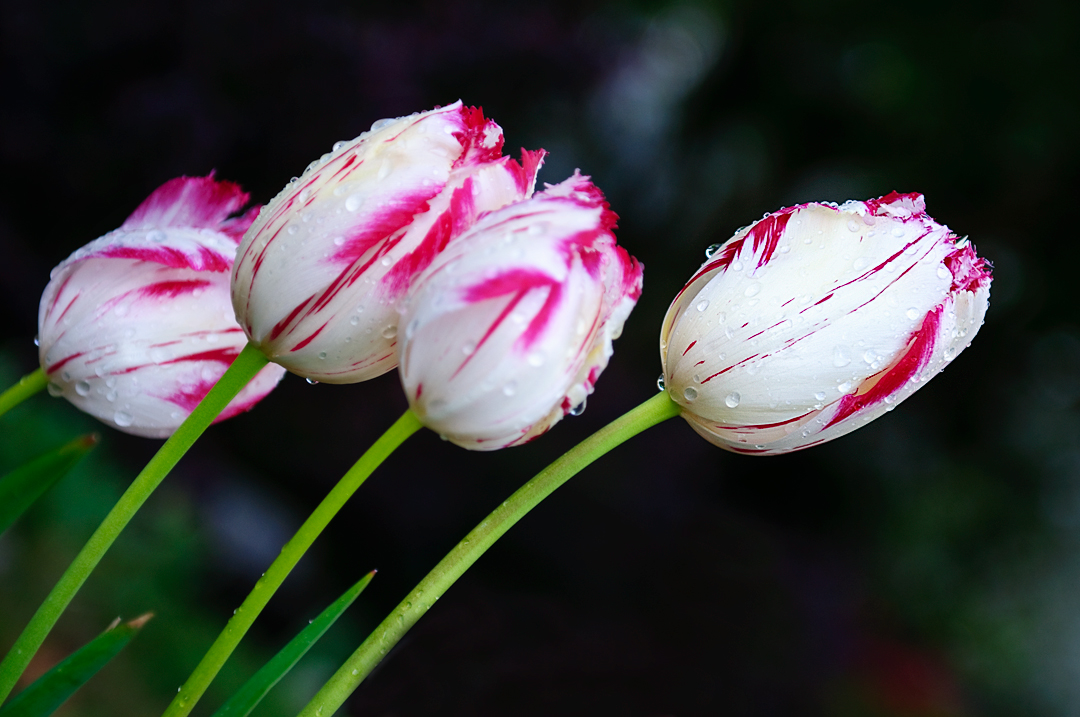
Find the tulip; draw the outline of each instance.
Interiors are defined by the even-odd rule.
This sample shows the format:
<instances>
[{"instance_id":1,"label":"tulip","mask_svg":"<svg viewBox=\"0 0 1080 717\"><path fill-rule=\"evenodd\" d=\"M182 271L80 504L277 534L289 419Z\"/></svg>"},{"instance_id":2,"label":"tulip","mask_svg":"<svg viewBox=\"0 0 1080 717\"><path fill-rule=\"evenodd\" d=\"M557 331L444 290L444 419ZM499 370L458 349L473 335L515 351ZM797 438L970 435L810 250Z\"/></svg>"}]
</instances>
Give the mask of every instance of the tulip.
<instances>
[{"instance_id":1,"label":"tulip","mask_svg":"<svg viewBox=\"0 0 1080 717\"><path fill-rule=\"evenodd\" d=\"M460 103L394 120L382 120L352 142L341 142L292 182L264 209L243 240L233 275L233 302L239 322L249 337L271 360L310 380L334 383L355 383L377 376L397 366L397 306L414 277L481 214L530 196L544 152L523 152L521 164L502 155L502 130L478 109L466 108Z\"/></svg>"},{"instance_id":2,"label":"tulip","mask_svg":"<svg viewBox=\"0 0 1080 717\"><path fill-rule=\"evenodd\" d=\"M412 410L424 424L458 445L475 450L492 450L529 441L544 432L566 415L583 406L612 353L612 344L640 295L643 267L616 243L612 232L617 218L589 177L575 176L535 196L486 215L441 254L417 280L402 307L401 322L405 326L399 373Z\"/></svg>"},{"instance_id":3,"label":"tulip","mask_svg":"<svg viewBox=\"0 0 1080 717\"><path fill-rule=\"evenodd\" d=\"M960 239L926 214L923 195L892 193L879 199L835 205L813 203L780 210L741 230L715 251L674 300L665 317L660 341L666 389L694 430L720 447L741 453L776 454L809 447L845 434L890 410L940 371L968 345L983 322L989 299L990 268L966 239Z\"/></svg>"},{"instance_id":4,"label":"tulip","mask_svg":"<svg viewBox=\"0 0 1080 717\"><path fill-rule=\"evenodd\" d=\"M172 179L153 192L118 229L82 247L54 269L41 300L39 312L39 356L51 395L62 395L80 409L125 432L146 437L167 437L180 425L238 355L247 341L230 308L229 274L240 237L254 219L253 212L229 219L250 197L235 184L210 177ZM266 366L219 415L220 420L250 409L275 386L285 372L277 366Z\"/></svg>"}]
</instances>

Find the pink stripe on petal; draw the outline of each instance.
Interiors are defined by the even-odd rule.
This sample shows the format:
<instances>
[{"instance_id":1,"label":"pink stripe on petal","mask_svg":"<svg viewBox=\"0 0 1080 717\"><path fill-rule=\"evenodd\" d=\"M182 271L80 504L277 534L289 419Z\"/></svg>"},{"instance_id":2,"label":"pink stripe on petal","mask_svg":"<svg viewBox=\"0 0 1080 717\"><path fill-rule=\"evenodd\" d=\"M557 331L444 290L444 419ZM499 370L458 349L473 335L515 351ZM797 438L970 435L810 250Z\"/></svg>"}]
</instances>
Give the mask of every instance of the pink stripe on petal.
<instances>
[{"instance_id":1,"label":"pink stripe on petal","mask_svg":"<svg viewBox=\"0 0 1080 717\"><path fill-rule=\"evenodd\" d=\"M160 246L158 247L112 247L88 257L125 258L156 263L173 268L188 268L196 271L227 272L231 270L233 264L231 260L204 246L199 246L198 256L192 256L173 248Z\"/></svg>"},{"instance_id":2,"label":"pink stripe on petal","mask_svg":"<svg viewBox=\"0 0 1080 717\"><path fill-rule=\"evenodd\" d=\"M149 227L190 227L215 229L232 214L248 203L250 196L235 183L215 180L212 173L206 177L181 177L170 180L159 187L127 218L122 227L127 230Z\"/></svg>"},{"instance_id":3,"label":"pink stripe on petal","mask_svg":"<svg viewBox=\"0 0 1080 717\"><path fill-rule=\"evenodd\" d=\"M198 279L199 280L180 280L159 282L145 286L138 291L139 295L149 298L173 298L194 292L199 289L211 285L210 281Z\"/></svg>"},{"instance_id":4,"label":"pink stripe on petal","mask_svg":"<svg viewBox=\"0 0 1080 717\"><path fill-rule=\"evenodd\" d=\"M346 236L344 244L330 258L331 262L351 264L388 237L412 223L415 216L429 208L428 201L442 190L443 184L434 183L431 187L411 192L404 192L387 198L387 207L368 216L355 230L353 234Z\"/></svg>"},{"instance_id":5,"label":"pink stripe on petal","mask_svg":"<svg viewBox=\"0 0 1080 717\"><path fill-rule=\"evenodd\" d=\"M939 306L927 314L921 326L912 336L909 347L895 364L881 372L866 379L855 394L845 395L838 403L836 412L824 428L828 428L865 409L880 403L897 392L913 377L925 367L932 355L939 328L941 315L943 308Z\"/></svg>"},{"instance_id":6,"label":"pink stripe on petal","mask_svg":"<svg viewBox=\"0 0 1080 717\"><path fill-rule=\"evenodd\" d=\"M51 374L53 373L69 362L88 353L84 351L70 355L62 359L58 362L52 365L45 370L45 374Z\"/></svg>"}]
</instances>

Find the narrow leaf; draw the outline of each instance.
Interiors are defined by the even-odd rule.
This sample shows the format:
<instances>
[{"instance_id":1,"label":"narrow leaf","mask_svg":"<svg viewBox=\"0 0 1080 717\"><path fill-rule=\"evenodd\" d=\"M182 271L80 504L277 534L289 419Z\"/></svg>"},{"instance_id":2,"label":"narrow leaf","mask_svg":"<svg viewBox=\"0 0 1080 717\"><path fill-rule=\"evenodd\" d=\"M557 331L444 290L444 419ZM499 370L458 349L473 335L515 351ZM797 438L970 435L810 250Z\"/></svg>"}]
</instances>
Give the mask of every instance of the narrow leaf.
<instances>
[{"instance_id":1,"label":"narrow leaf","mask_svg":"<svg viewBox=\"0 0 1080 717\"><path fill-rule=\"evenodd\" d=\"M69 472L82 457L94 447L98 440L97 434L86 434L27 463L0 478L0 533L2 533L57 481Z\"/></svg>"},{"instance_id":2,"label":"narrow leaf","mask_svg":"<svg viewBox=\"0 0 1080 717\"><path fill-rule=\"evenodd\" d=\"M284 677L299 660L335 622L367 586L377 571L373 570L347 591L319 615L251 678L215 713L212 717L244 717L250 713L277 682Z\"/></svg>"},{"instance_id":3,"label":"narrow leaf","mask_svg":"<svg viewBox=\"0 0 1080 717\"><path fill-rule=\"evenodd\" d=\"M135 635L153 615L149 613L124 624L112 626L96 638L48 671L0 709L0 717L45 717L51 714L117 654Z\"/></svg>"}]
</instances>

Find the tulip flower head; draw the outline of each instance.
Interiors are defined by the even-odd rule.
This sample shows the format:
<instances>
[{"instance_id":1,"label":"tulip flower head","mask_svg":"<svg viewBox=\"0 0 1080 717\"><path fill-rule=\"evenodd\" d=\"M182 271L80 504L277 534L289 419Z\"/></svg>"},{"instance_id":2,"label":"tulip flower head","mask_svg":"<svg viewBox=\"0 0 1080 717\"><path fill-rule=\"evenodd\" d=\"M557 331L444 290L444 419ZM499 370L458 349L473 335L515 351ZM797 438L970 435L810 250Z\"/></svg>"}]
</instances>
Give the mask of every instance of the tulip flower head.
<instances>
[{"instance_id":1,"label":"tulip flower head","mask_svg":"<svg viewBox=\"0 0 1080 717\"><path fill-rule=\"evenodd\" d=\"M210 177L172 179L153 192L118 229L81 248L53 270L39 307L39 356L52 395L62 395L80 409L125 432L148 437L167 437L178 427L221 376L247 342L234 318L229 295L229 275L240 237L253 220L253 211L233 219L228 218L248 202L248 195L235 184ZM273 364L263 369L225 409L218 421L251 408L273 388L285 372Z\"/></svg>"},{"instance_id":2,"label":"tulip flower head","mask_svg":"<svg viewBox=\"0 0 1080 717\"><path fill-rule=\"evenodd\" d=\"M666 389L696 431L720 447L741 453L775 454L809 447L848 433L897 405L938 372L969 344L983 322L988 303L991 275L987 262L977 256L973 246L927 216L922 195L893 193L879 199L835 205L812 203L780 210L745 228L713 252L672 303L665 318L660 341Z\"/></svg>"},{"instance_id":3,"label":"tulip flower head","mask_svg":"<svg viewBox=\"0 0 1080 717\"><path fill-rule=\"evenodd\" d=\"M263 210L242 243L234 271L233 301L238 319L250 338L271 360L308 379L332 383L354 383L377 376L397 366L398 305L414 277L481 214L530 196L544 152L523 152L521 164L502 155L502 130L478 109L464 107L461 103L393 120L382 120L352 142L341 142L287 186Z\"/></svg>"},{"instance_id":4,"label":"tulip flower head","mask_svg":"<svg viewBox=\"0 0 1080 717\"><path fill-rule=\"evenodd\" d=\"M641 293L643 267L616 243L612 232L617 218L590 179L577 175L530 198L486 215L442 253L416 281L402 308L403 339L399 372L410 406L424 424L458 445L475 450L492 450L530 441L583 403L612 355L612 344Z\"/></svg>"}]
</instances>

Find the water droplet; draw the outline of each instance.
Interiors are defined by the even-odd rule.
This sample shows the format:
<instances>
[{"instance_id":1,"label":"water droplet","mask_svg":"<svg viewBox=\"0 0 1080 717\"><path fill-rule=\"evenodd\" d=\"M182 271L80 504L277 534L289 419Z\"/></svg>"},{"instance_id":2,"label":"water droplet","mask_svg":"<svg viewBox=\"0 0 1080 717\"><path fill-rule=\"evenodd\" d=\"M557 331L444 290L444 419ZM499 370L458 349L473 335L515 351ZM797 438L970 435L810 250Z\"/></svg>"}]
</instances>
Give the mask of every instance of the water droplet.
<instances>
[{"instance_id":1,"label":"water droplet","mask_svg":"<svg viewBox=\"0 0 1080 717\"><path fill-rule=\"evenodd\" d=\"M388 255L382 258L380 262L382 266L389 267L393 263L393 259Z\"/></svg>"},{"instance_id":2,"label":"water droplet","mask_svg":"<svg viewBox=\"0 0 1080 717\"><path fill-rule=\"evenodd\" d=\"M848 231L855 232L859 231L859 224L854 219L850 219L847 224Z\"/></svg>"},{"instance_id":3,"label":"water droplet","mask_svg":"<svg viewBox=\"0 0 1080 717\"><path fill-rule=\"evenodd\" d=\"M397 325L390 325L385 327L381 332L382 337L388 339L392 339L396 337L398 329Z\"/></svg>"},{"instance_id":4,"label":"water droplet","mask_svg":"<svg viewBox=\"0 0 1080 717\"><path fill-rule=\"evenodd\" d=\"M345 208L347 211L354 212L360 208L364 202L364 198L358 194L353 194L348 197L345 202Z\"/></svg>"},{"instance_id":5,"label":"water droplet","mask_svg":"<svg viewBox=\"0 0 1080 717\"><path fill-rule=\"evenodd\" d=\"M338 236L333 239L333 241L334 245L338 246L342 246L345 242L345 238L342 236Z\"/></svg>"},{"instance_id":6,"label":"water droplet","mask_svg":"<svg viewBox=\"0 0 1080 717\"><path fill-rule=\"evenodd\" d=\"M58 397L63 395L63 387L58 384L50 381L47 385L47 391L50 396L54 397Z\"/></svg>"},{"instance_id":7,"label":"water droplet","mask_svg":"<svg viewBox=\"0 0 1080 717\"><path fill-rule=\"evenodd\" d=\"M385 118L375 121L371 126L370 132L376 132L392 124L396 121L394 118Z\"/></svg>"},{"instance_id":8,"label":"water droplet","mask_svg":"<svg viewBox=\"0 0 1080 717\"><path fill-rule=\"evenodd\" d=\"M730 264L730 269L735 272L742 271L743 265L741 261L736 260Z\"/></svg>"},{"instance_id":9,"label":"water droplet","mask_svg":"<svg viewBox=\"0 0 1080 717\"><path fill-rule=\"evenodd\" d=\"M833 357L833 365L837 367L843 367L851 363L850 351L847 347L840 345L834 346Z\"/></svg>"},{"instance_id":10,"label":"water droplet","mask_svg":"<svg viewBox=\"0 0 1080 717\"><path fill-rule=\"evenodd\" d=\"M756 295L760 292L761 288L761 284L758 282L754 282L748 286L745 290L744 294L748 297L752 297Z\"/></svg>"},{"instance_id":11,"label":"water droplet","mask_svg":"<svg viewBox=\"0 0 1080 717\"><path fill-rule=\"evenodd\" d=\"M732 392L726 396L725 401L725 405L730 408L734 408L738 406L741 400L741 395L737 392Z\"/></svg>"},{"instance_id":12,"label":"water droplet","mask_svg":"<svg viewBox=\"0 0 1080 717\"><path fill-rule=\"evenodd\" d=\"M665 378L663 374L660 374L657 379L656 384L659 391L664 391L666 387Z\"/></svg>"},{"instance_id":13,"label":"water droplet","mask_svg":"<svg viewBox=\"0 0 1080 717\"><path fill-rule=\"evenodd\" d=\"M40 340L39 336L35 336L33 340L35 346L40 346Z\"/></svg>"},{"instance_id":14,"label":"water droplet","mask_svg":"<svg viewBox=\"0 0 1080 717\"><path fill-rule=\"evenodd\" d=\"M108 402L115 402L118 396L117 392L115 390L111 390L104 396Z\"/></svg>"},{"instance_id":15,"label":"water droplet","mask_svg":"<svg viewBox=\"0 0 1080 717\"><path fill-rule=\"evenodd\" d=\"M503 386L502 390L503 394L509 397L515 395L517 387L516 381L512 381Z\"/></svg>"},{"instance_id":16,"label":"water droplet","mask_svg":"<svg viewBox=\"0 0 1080 717\"><path fill-rule=\"evenodd\" d=\"M357 669L353 669L351 672L352 676L353 674L354 676L359 674L359 672Z\"/></svg>"},{"instance_id":17,"label":"water droplet","mask_svg":"<svg viewBox=\"0 0 1080 717\"><path fill-rule=\"evenodd\" d=\"M545 358L543 352L539 351L535 351L528 354L527 361L531 367L539 367L543 365Z\"/></svg>"},{"instance_id":18,"label":"water droplet","mask_svg":"<svg viewBox=\"0 0 1080 717\"><path fill-rule=\"evenodd\" d=\"M462 347L462 353L466 355L470 355L475 352L477 346L476 342L472 341L467 341Z\"/></svg>"},{"instance_id":19,"label":"water droplet","mask_svg":"<svg viewBox=\"0 0 1080 717\"><path fill-rule=\"evenodd\" d=\"M825 400L826 396L826 392L819 392L821 391L814 393L814 397L817 401L821 401Z\"/></svg>"},{"instance_id":20,"label":"water droplet","mask_svg":"<svg viewBox=\"0 0 1080 717\"><path fill-rule=\"evenodd\" d=\"M77 394L84 397L89 395L91 388L90 384L86 380L80 381L75 384L75 389Z\"/></svg>"},{"instance_id":21,"label":"water droplet","mask_svg":"<svg viewBox=\"0 0 1080 717\"><path fill-rule=\"evenodd\" d=\"M583 414L586 408L587 401L583 399L580 403L572 407L568 412L570 416L579 416Z\"/></svg>"},{"instance_id":22,"label":"water droplet","mask_svg":"<svg viewBox=\"0 0 1080 717\"><path fill-rule=\"evenodd\" d=\"M697 399L698 393L697 389L690 387L686 387L683 392L685 400L691 402Z\"/></svg>"},{"instance_id":23,"label":"water droplet","mask_svg":"<svg viewBox=\"0 0 1080 717\"><path fill-rule=\"evenodd\" d=\"M113 419L117 426L122 427L127 427L132 425L134 421L134 417L129 413L125 411L118 411L114 414Z\"/></svg>"},{"instance_id":24,"label":"water droplet","mask_svg":"<svg viewBox=\"0 0 1080 717\"><path fill-rule=\"evenodd\" d=\"M354 315L350 319L350 324L353 326L357 326L359 323L359 317Z\"/></svg>"},{"instance_id":25,"label":"water droplet","mask_svg":"<svg viewBox=\"0 0 1080 717\"><path fill-rule=\"evenodd\" d=\"M837 386L837 390L842 394L849 394L855 391L855 387L852 381L846 381Z\"/></svg>"},{"instance_id":26,"label":"water droplet","mask_svg":"<svg viewBox=\"0 0 1080 717\"><path fill-rule=\"evenodd\" d=\"M306 382L310 385L316 385L320 382L311 378L305 378Z\"/></svg>"},{"instance_id":27,"label":"water droplet","mask_svg":"<svg viewBox=\"0 0 1080 717\"><path fill-rule=\"evenodd\" d=\"M937 274L938 278L943 279L948 279L952 277L952 274L947 267L943 265L939 265L937 269Z\"/></svg>"},{"instance_id":28,"label":"water droplet","mask_svg":"<svg viewBox=\"0 0 1080 717\"><path fill-rule=\"evenodd\" d=\"M868 364L872 364L878 359L876 352L872 349L865 351L863 355L863 360Z\"/></svg>"},{"instance_id":29,"label":"water droplet","mask_svg":"<svg viewBox=\"0 0 1080 717\"><path fill-rule=\"evenodd\" d=\"M918 309L914 307L911 307L905 312L908 319L914 320L918 319L920 313Z\"/></svg>"},{"instance_id":30,"label":"water droplet","mask_svg":"<svg viewBox=\"0 0 1080 717\"><path fill-rule=\"evenodd\" d=\"M891 232L892 236L899 238L903 237L905 233L904 228L897 226L892 229Z\"/></svg>"},{"instance_id":31,"label":"water droplet","mask_svg":"<svg viewBox=\"0 0 1080 717\"><path fill-rule=\"evenodd\" d=\"M786 245L779 247L778 251L782 254L785 254L790 252L790 246Z\"/></svg>"},{"instance_id":32,"label":"water droplet","mask_svg":"<svg viewBox=\"0 0 1080 717\"><path fill-rule=\"evenodd\" d=\"M699 312L703 312L707 309L709 305L709 301L707 299L703 299L696 304L696 308Z\"/></svg>"},{"instance_id":33,"label":"water droplet","mask_svg":"<svg viewBox=\"0 0 1080 717\"><path fill-rule=\"evenodd\" d=\"M327 357L327 352L324 351L320 352L317 355L320 360L325 360Z\"/></svg>"},{"instance_id":34,"label":"water droplet","mask_svg":"<svg viewBox=\"0 0 1080 717\"><path fill-rule=\"evenodd\" d=\"M944 357L946 361L951 361L955 357L956 353L956 349L952 346L948 346L944 351Z\"/></svg>"},{"instance_id":35,"label":"water droplet","mask_svg":"<svg viewBox=\"0 0 1080 717\"><path fill-rule=\"evenodd\" d=\"M153 230L148 232L146 236L147 240L157 243L163 242L168 238L165 232L158 230Z\"/></svg>"}]
</instances>

